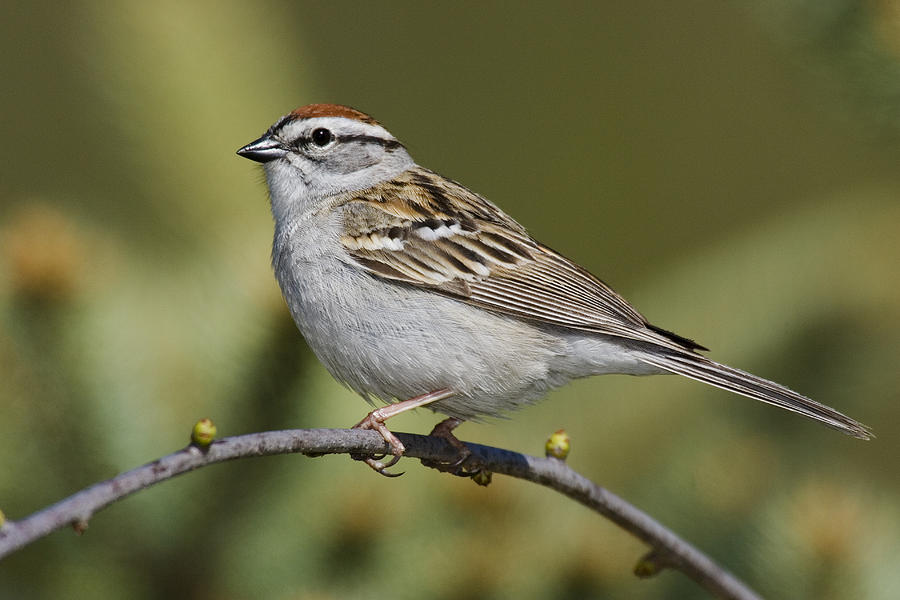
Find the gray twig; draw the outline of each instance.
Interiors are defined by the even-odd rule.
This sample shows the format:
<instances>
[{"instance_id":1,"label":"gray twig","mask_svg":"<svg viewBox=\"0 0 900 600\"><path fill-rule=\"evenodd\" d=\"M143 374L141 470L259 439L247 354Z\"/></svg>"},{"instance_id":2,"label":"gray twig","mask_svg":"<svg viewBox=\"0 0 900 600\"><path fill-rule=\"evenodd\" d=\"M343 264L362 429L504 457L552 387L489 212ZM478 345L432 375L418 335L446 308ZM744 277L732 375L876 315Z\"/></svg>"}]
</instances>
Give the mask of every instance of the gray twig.
<instances>
[{"instance_id":1,"label":"gray twig","mask_svg":"<svg viewBox=\"0 0 900 600\"><path fill-rule=\"evenodd\" d=\"M220 439L203 450L193 445L85 489L47 508L18 521L7 521L0 529L0 558L58 529L68 526L83 529L93 514L114 502L149 486L207 465L245 457L293 453L317 454L382 454L390 451L379 433L367 430L307 429L263 432ZM534 457L502 449L467 443L475 460L486 470L534 482L553 489L577 501L599 513L649 545L652 550L637 564L636 573L640 576L651 575L666 567L677 568L717 597L738 600L760 600L758 595L708 557L646 514L614 494L585 478L557 459ZM454 461L459 451L443 438L396 433L406 448L406 456L437 463Z\"/></svg>"}]
</instances>

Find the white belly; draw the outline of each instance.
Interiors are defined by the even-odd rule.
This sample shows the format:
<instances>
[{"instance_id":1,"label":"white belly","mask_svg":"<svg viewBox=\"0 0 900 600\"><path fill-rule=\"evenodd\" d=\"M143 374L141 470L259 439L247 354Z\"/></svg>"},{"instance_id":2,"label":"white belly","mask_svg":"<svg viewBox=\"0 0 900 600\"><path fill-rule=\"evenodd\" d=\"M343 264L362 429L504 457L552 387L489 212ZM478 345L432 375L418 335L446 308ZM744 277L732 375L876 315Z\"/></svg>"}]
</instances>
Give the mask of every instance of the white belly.
<instances>
[{"instance_id":1,"label":"white belly","mask_svg":"<svg viewBox=\"0 0 900 600\"><path fill-rule=\"evenodd\" d=\"M314 353L335 377L368 399L406 399L447 387L457 394L430 407L434 410L463 419L498 415L541 398L547 391L577 377L606 373L646 374L660 372L630 356L611 338L542 327L504 315L491 313L437 293L386 282L338 261L320 258L308 262L294 257L290 268L283 260L276 263L276 273L296 324Z\"/></svg>"}]
</instances>

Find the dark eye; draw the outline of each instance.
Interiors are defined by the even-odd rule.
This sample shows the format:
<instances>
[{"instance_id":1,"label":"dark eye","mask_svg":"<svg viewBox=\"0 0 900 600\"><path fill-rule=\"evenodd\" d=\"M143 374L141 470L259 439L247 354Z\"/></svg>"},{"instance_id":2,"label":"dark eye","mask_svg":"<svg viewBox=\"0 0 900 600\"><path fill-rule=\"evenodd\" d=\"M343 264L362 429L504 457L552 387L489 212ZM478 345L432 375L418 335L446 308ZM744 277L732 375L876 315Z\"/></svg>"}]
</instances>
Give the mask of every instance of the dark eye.
<instances>
[{"instance_id":1,"label":"dark eye","mask_svg":"<svg viewBox=\"0 0 900 600\"><path fill-rule=\"evenodd\" d=\"M320 147L324 147L332 141L333 136L330 130L323 128L316 128L312 133L312 140L314 144Z\"/></svg>"}]
</instances>

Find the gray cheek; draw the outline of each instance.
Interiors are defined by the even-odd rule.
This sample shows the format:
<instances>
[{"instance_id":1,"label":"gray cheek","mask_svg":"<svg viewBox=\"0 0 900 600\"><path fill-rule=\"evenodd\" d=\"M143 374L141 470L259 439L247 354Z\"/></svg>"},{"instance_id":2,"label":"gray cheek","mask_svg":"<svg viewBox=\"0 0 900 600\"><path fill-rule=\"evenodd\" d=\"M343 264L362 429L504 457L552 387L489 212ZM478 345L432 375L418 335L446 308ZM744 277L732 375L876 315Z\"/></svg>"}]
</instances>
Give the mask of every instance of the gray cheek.
<instances>
[{"instance_id":1,"label":"gray cheek","mask_svg":"<svg viewBox=\"0 0 900 600\"><path fill-rule=\"evenodd\" d=\"M368 144L361 147L352 147L344 148L335 153L329 161L332 170L343 175L354 173L376 164L380 162L385 151L378 145Z\"/></svg>"}]
</instances>

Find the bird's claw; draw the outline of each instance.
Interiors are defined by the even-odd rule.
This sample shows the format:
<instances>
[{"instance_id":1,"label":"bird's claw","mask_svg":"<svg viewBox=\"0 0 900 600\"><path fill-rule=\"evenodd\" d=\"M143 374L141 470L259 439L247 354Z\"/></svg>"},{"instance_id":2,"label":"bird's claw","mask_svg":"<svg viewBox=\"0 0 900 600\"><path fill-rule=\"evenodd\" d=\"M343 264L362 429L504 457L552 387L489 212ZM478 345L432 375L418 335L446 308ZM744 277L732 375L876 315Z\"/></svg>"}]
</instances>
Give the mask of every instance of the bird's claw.
<instances>
[{"instance_id":1,"label":"bird's claw","mask_svg":"<svg viewBox=\"0 0 900 600\"><path fill-rule=\"evenodd\" d=\"M386 465L379 462L388 455L386 454L368 456L358 455L350 455L355 459L362 460L379 474L390 477L396 477L404 473L390 473L385 470L396 464L404 453L405 448L398 438L383 424L387 419L412 409L428 405L454 395L450 389L440 389L411 399L394 403L372 411L353 428L362 429L371 429L379 432L390 447L392 458ZM459 424L460 420L447 419L455 423L449 426L450 430Z\"/></svg>"},{"instance_id":2,"label":"bird's claw","mask_svg":"<svg viewBox=\"0 0 900 600\"><path fill-rule=\"evenodd\" d=\"M424 465L451 474L462 477L473 477L482 471L482 466L477 458L473 458L471 450L457 438L452 432L462 421L456 418L451 417L442 421L435 426L429 435L444 439L450 443L458 452L457 456L452 462L422 461ZM465 466L468 461L471 465Z\"/></svg>"},{"instance_id":3,"label":"bird's claw","mask_svg":"<svg viewBox=\"0 0 900 600\"><path fill-rule=\"evenodd\" d=\"M384 424L381 415L378 411L372 411L361 421L353 427L360 429L372 429L378 431L391 448L392 459L385 465L381 462L388 454L384 453L371 456L353 455L352 458L365 462L368 466L381 475L388 477L398 477L404 473L393 473L385 470L397 464L405 451L405 448L402 443Z\"/></svg>"},{"instance_id":4,"label":"bird's claw","mask_svg":"<svg viewBox=\"0 0 900 600\"><path fill-rule=\"evenodd\" d=\"M386 477L398 477L404 474L404 472L398 472L396 473L387 471L387 469L396 464L400 460L401 456L393 456L391 460L387 464L383 464L378 460L371 457L366 457L361 459L376 472Z\"/></svg>"}]
</instances>

